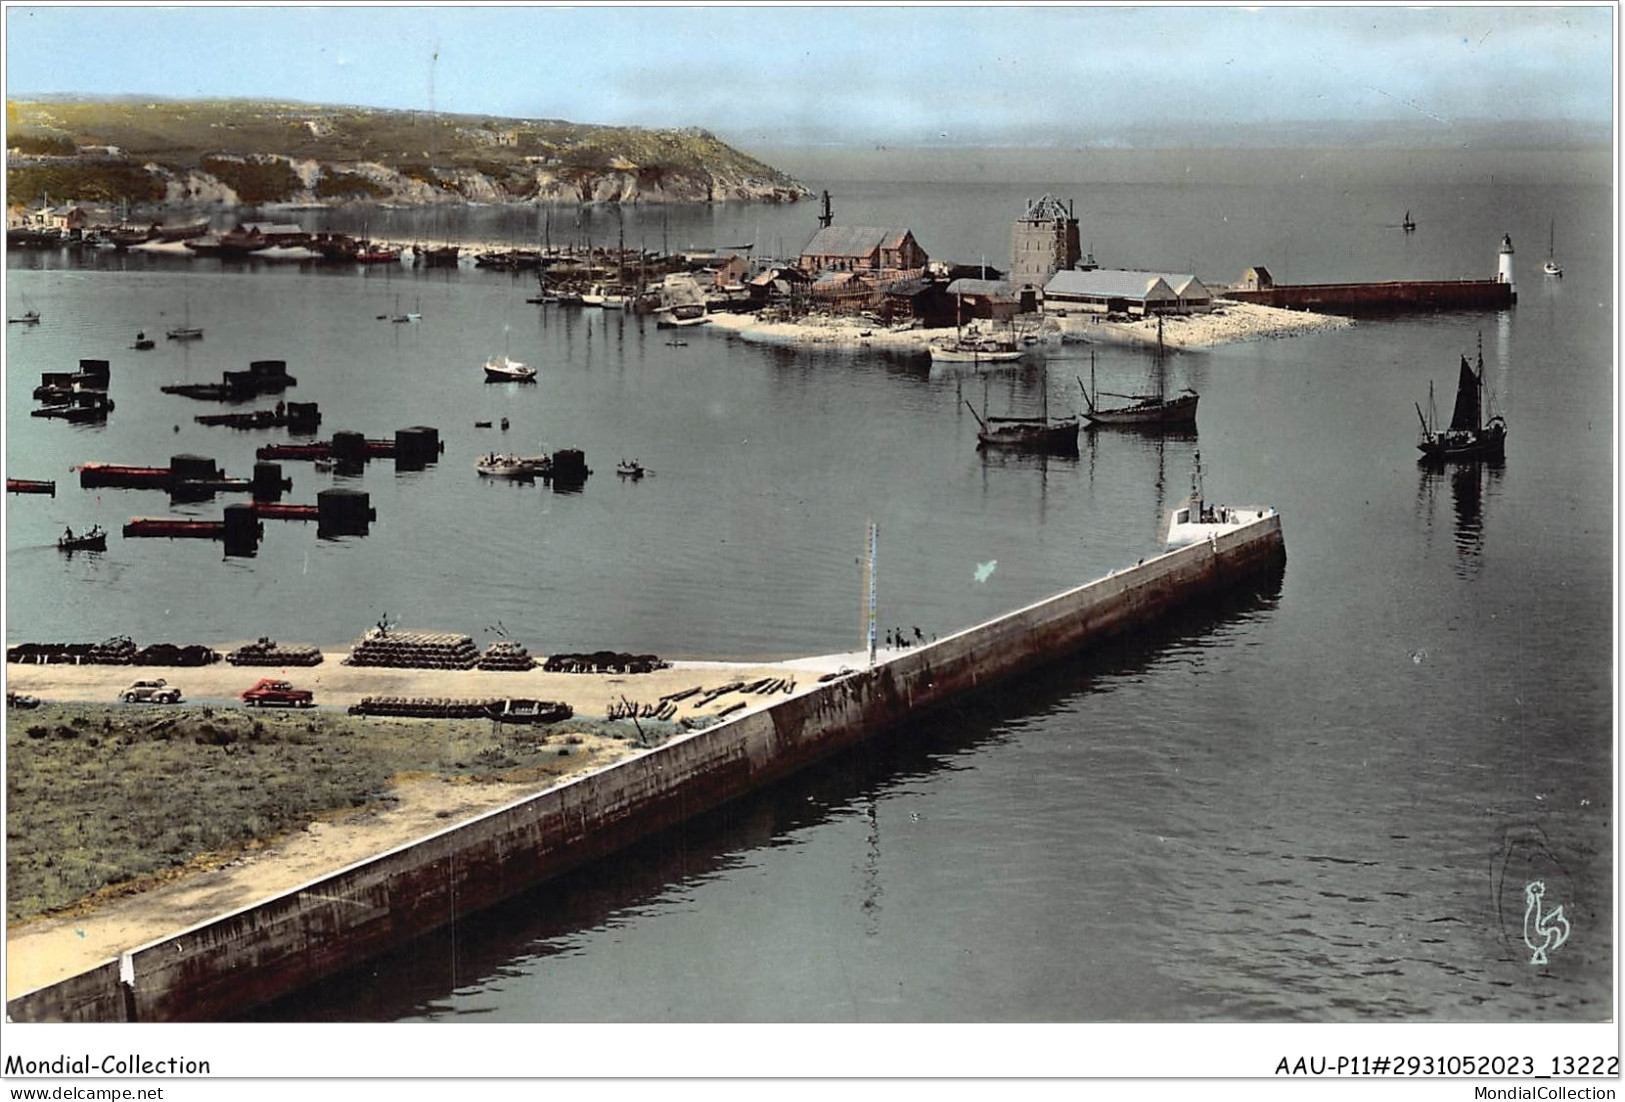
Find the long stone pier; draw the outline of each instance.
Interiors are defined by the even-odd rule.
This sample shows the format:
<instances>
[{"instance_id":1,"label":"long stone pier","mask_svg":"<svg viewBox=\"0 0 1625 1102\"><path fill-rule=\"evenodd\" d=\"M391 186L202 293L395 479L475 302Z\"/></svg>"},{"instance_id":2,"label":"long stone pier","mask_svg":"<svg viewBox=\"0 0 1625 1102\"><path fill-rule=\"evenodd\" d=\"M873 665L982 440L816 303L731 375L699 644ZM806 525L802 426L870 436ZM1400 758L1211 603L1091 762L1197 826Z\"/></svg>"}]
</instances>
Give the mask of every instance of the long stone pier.
<instances>
[{"instance_id":1,"label":"long stone pier","mask_svg":"<svg viewBox=\"0 0 1625 1102\"><path fill-rule=\"evenodd\" d=\"M1222 595L1282 566L1286 554L1278 515L1269 510L1251 522L1165 553L869 667L814 685L767 707L689 734L448 829L349 866L295 889L130 950L83 973L19 995L6 1008L14 1021L225 1021L526 889L741 796L966 692L979 690L1151 621L1200 599Z\"/></svg>"}]
</instances>

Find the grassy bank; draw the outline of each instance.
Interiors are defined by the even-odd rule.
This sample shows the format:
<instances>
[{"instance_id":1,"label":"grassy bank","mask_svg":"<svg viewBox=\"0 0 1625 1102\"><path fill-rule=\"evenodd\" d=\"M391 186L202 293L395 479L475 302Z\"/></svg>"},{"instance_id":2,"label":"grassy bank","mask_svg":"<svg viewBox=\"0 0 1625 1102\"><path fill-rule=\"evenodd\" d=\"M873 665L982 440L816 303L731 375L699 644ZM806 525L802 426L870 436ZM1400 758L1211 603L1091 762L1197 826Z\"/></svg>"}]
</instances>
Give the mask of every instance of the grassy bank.
<instances>
[{"instance_id":1,"label":"grassy bank","mask_svg":"<svg viewBox=\"0 0 1625 1102\"><path fill-rule=\"evenodd\" d=\"M392 800L389 790L392 779L427 774L480 782L542 782L611 760L639 737L631 725L566 723L547 727L503 726L484 720L413 720L348 716L343 713L48 703L34 710L9 710L7 728L7 914L12 922L89 905L201 867L214 867L317 819Z\"/></svg>"}]
</instances>

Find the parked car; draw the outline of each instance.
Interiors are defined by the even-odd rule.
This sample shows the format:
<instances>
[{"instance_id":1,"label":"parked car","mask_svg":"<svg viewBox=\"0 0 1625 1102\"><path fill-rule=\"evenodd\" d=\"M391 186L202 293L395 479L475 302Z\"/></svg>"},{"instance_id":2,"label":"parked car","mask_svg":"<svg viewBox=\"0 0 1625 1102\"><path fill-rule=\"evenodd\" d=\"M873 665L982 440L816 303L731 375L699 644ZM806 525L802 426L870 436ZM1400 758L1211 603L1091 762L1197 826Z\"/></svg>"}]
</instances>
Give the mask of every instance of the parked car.
<instances>
[{"instance_id":1,"label":"parked car","mask_svg":"<svg viewBox=\"0 0 1625 1102\"><path fill-rule=\"evenodd\" d=\"M309 690L293 687L287 680L271 679L261 679L252 687L242 692L241 697L245 704L250 706L281 705L286 706L309 707L314 703L313 693Z\"/></svg>"},{"instance_id":2,"label":"parked car","mask_svg":"<svg viewBox=\"0 0 1625 1102\"><path fill-rule=\"evenodd\" d=\"M22 709L31 709L39 707L41 702L39 698L26 694L8 690L6 696L7 707L14 707Z\"/></svg>"},{"instance_id":3,"label":"parked car","mask_svg":"<svg viewBox=\"0 0 1625 1102\"><path fill-rule=\"evenodd\" d=\"M178 689L168 685L164 678L163 679L138 680L121 692L119 699L126 703L136 703L140 702L173 704L182 701L182 695Z\"/></svg>"}]
</instances>

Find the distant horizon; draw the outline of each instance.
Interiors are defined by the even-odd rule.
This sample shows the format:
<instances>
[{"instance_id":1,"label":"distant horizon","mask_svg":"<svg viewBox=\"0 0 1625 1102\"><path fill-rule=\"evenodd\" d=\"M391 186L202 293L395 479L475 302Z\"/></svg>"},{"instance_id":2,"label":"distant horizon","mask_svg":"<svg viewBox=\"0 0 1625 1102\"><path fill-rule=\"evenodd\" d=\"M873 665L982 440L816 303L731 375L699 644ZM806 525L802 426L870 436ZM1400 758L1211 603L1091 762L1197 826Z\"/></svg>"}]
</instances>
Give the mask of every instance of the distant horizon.
<instances>
[{"instance_id":1,"label":"distant horizon","mask_svg":"<svg viewBox=\"0 0 1625 1102\"><path fill-rule=\"evenodd\" d=\"M1052 143L1138 148L1181 142L1224 145L1256 131L1369 143L1387 134L1440 146L1485 144L1502 128L1546 133L1555 141L1595 141L1615 130L1617 10L1611 4L1426 6L957 5L728 5L180 7L5 6L7 98L141 97L156 100L231 99L668 129L701 128L739 147L793 144L911 147ZM178 65L164 44L208 42ZM1486 116L1507 107L1521 116L1516 126ZM275 43L276 66L264 65L267 43ZM537 58L569 58L569 64L537 64Z\"/></svg>"}]
</instances>

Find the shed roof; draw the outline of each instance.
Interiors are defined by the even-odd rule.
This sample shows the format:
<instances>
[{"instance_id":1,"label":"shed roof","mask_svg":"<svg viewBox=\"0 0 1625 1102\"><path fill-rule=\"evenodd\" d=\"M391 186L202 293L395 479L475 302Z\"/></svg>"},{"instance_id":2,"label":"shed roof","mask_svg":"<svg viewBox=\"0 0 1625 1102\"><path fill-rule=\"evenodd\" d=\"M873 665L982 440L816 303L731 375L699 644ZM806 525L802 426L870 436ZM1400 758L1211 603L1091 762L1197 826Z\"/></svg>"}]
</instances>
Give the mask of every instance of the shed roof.
<instances>
[{"instance_id":1,"label":"shed roof","mask_svg":"<svg viewBox=\"0 0 1625 1102\"><path fill-rule=\"evenodd\" d=\"M1106 269L1084 271L1068 269L1057 272L1045 286L1045 296L1062 295L1076 295L1090 297L1136 299L1173 298L1176 294L1168 282L1169 278L1191 279L1195 277L1165 277L1159 273L1143 271Z\"/></svg>"},{"instance_id":2,"label":"shed roof","mask_svg":"<svg viewBox=\"0 0 1625 1102\"><path fill-rule=\"evenodd\" d=\"M946 289L948 294L963 295L971 295L995 298L1015 298L1018 294L1013 284L1005 280L992 280L968 278L951 280Z\"/></svg>"},{"instance_id":3,"label":"shed roof","mask_svg":"<svg viewBox=\"0 0 1625 1102\"><path fill-rule=\"evenodd\" d=\"M865 257L880 248L899 246L911 231L905 228L853 226L832 226L821 228L803 251L803 255Z\"/></svg>"}]
</instances>

